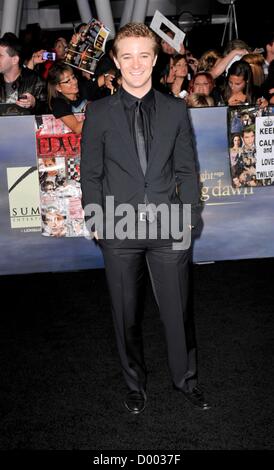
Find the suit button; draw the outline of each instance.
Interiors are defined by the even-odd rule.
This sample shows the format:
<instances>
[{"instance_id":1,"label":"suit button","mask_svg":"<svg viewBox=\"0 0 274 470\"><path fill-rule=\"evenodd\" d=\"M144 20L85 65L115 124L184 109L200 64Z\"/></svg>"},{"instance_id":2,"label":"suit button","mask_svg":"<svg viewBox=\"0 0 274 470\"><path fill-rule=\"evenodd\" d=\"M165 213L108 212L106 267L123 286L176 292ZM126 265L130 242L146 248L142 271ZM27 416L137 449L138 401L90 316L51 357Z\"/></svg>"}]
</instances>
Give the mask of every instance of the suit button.
<instances>
[{"instance_id":1,"label":"suit button","mask_svg":"<svg viewBox=\"0 0 274 470\"><path fill-rule=\"evenodd\" d=\"M148 187L148 183L146 181L144 185L145 187L146 189Z\"/></svg>"}]
</instances>

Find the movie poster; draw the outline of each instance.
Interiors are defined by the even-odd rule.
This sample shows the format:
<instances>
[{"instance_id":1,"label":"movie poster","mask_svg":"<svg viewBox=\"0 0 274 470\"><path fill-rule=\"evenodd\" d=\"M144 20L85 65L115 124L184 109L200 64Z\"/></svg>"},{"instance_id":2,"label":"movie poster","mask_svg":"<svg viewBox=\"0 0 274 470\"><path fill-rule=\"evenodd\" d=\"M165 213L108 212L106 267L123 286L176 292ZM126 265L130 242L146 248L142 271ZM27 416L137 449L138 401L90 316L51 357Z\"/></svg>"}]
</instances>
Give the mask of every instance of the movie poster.
<instances>
[{"instance_id":1,"label":"movie poster","mask_svg":"<svg viewBox=\"0 0 274 470\"><path fill-rule=\"evenodd\" d=\"M274 185L274 119L272 107L261 109L256 106L248 106L244 106L228 108L228 129L229 157L232 181L233 187L256 187Z\"/></svg>"},{"instance_id":2,"label":"movie poster","mask_svg":"<svg viewBox=\"0 0 274 470\"><path fill-rule=\"evenodd\" d=\"M87 232L84 222L84 213L81 203L80 172L80 144L81 134L75 134L59 119L55 119L53 115L43 115L41 116L36 116L36 143L40 193L40 198L42 229L42 235L56 237L71 237L86 236ZM84 120L84 114L77 114L77 119Z\"/></svg>"},{"instance_id":3,"label":"movie poster","mask_svg":"<svg viewBox=\"0 0 274 470\"><path fill-rule=\"evenodd\" d=\"M93 75L99 60L104 54L105 46L110 30L99 21L96 19L92 19L85 28L83 32L79 33L77 42L70 42L66 51L65 62L70 65Z\"/></svg>"}]
</instances>

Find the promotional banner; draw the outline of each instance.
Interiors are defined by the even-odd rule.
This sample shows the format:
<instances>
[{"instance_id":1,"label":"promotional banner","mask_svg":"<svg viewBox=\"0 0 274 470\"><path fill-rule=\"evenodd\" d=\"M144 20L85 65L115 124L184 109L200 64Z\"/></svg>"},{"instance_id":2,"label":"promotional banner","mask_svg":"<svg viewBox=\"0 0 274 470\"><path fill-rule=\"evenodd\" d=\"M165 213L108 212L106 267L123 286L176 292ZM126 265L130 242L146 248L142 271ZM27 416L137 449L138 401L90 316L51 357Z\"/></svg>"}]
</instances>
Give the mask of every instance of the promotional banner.
<instances>
[{"instance_id":1,"label":"promotional banner","mask_svg":"<svg viewBox=\"0 0 274 470\"><path fill-rule=\"evenodd\" d=\"M7 117L0 117L0 266L0 275L21 274L40 272L49 272L99 268L103 268L103 261L101 252L94 242L83 237L71 237L43 236L41 224L39 176L37 169L37 161L36 150L38 143L35 130L39 124L34 116L11 116ZM49 141L54 152L59 151L60 141L46 140L46 135L42 134L45 140L41 137L38 144L46 148L39 151L45 154ZM48 116L48 123L54 123L52 116ZM73 141L70 140L73 148Z\"/></svg>"},{"instance_id":2,"label":"promotional banner","mask_svg":"<svg viewBox=\"0 0 274 470\"><path fill-rule=\"evenodd\" d=\"M232 183L234 187L258 187L274 185L274 140L273 136L274 124L273 107L261 109L253 106L241 106L239 107L230 107L228 110L228 134L230 163Z\"/></svg>"},{"instance_id":3,"label":"promotional banner","mask_svg":"<svg viewBox=\"0 0 274 470\"><path fill-rule=\"evenodd\" d=\"M256 153L256 176L257 180L270 180L273 185L274 178L274 116L269 115L264 117L256 117L256 130L255 145L257 150Z\"/></svg>"},{"instance_id":4,"label":"promotional banner","mask_svg":"<svg viewBox=\"0 0 274 470\"><path fill-rule=\"evenodd\" d=\"M7 168L7 176L9 199L10 215L11 229L21 229L39 227L40 229L40 209L39 211L40 201L39 192L37 186L37 171L36 167L27 167Z\"/></svg>"},{"instance_id":5,"label":"promotional banner","mask_svg":"<svg viewBox=\"0 0 274 470\"><path fill-rule=\"evenodd\" d=\"M227 108L223 107L216 108L191 108L191 117L196 139L197 154L200 170L202 200L204 204L204 209L202 213L203 227L201 237L194 242L194 261L198 262L267 257L274 256L274 186L253 186L243 185L235 187L232 182L229 155L227 149L228 145L227 128Z\"/></svg>"},{"instance_id":6,"label":"promotional banner","mask_svg":"<svg viewBox=\"0 0 274 470\"><path fill-rule=\"evenodd\" d=\"M79 167L80 136L72 133L50 115L44 116L0 117L0 275L40 272L77 270L103 268L104 264L101 251L94 241L83 236L82 213L80 217ZM231 177L230 156L228 152L227 123L227 107L193 108L190 112L195 138L197 156L201 185L201 198L204 205L202 213L203 229L200 238L195 240L193 252L194 262L209 262L221 260L268 257L274 257L274 185L263 185L259 186L246 185L234 186ZM263 148L271 148L267 141ZM271 128L263 123L262 129Z\"/></svg>"},{"instance_id":7,"label":"promotional banner","mask_svg":"<svg viewBox=\"0 0 274 470\"><path fill-rule=\"evenodd\" d=\"M84 222L84 213L81 203L80 172L80 145L81 135L73 133L60 119L56 119L51 115L36 116L36 143L38 163L40 194L42 231L42 235L60 237L74 237L88 235ZM82 121L84 118L84 114L78 114L77 119Z\"/></svg>"}]
</instances>

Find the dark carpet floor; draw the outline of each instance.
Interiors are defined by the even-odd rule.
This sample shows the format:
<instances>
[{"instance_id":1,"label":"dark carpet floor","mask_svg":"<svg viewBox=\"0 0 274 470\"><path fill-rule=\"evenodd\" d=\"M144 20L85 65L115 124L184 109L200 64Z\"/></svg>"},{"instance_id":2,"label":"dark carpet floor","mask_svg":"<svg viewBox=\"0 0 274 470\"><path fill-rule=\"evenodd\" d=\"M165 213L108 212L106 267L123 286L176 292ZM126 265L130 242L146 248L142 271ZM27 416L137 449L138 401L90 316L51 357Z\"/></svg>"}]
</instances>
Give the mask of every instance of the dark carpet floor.
<instances>
[{"instance_id":1,"label":"dark carpet floor","mask_svg":"<svg viewBox=\"0 0 274 470\"><path fill-rule=\"evenodd\" d=\"M273 404L274 382L273 366L274 340L273 289L274 259L261 259L221 262L193 267L196 332L199 348L199 381L213 407L209 412L194 410L172 387L167 366L164 337L156 306L149 287L147 293L144 327L145 355L149 373L148 382L148 407L140 416L129 416L121 404L126 390L124 385L117 354L106 286L104 270L0 277L3 298L9 303L1 308L0 337L1 352L0 450L22 449L67 450L162 450L237 450L274 450L274 433Z\"/></svg>"}]
</instances>

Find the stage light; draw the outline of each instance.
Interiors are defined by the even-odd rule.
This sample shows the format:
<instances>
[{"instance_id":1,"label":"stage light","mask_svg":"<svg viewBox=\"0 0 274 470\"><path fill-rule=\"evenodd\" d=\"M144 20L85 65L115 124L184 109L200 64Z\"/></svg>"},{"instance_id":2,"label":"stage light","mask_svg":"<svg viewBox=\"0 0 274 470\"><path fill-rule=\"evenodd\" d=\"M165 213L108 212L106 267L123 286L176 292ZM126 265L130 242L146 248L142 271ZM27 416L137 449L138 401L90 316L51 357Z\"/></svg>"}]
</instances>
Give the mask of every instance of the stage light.
<instances>
[{"instance_id":1,"label":"stage light","mask_svg":"<svg viewBox=\"0 0 274 470\"><path fill-rule=\"evenodd\" d=\"M195 16L189 11L182 11L179 16L178 19L178 27L183 31L186 33L191 31L195 25L202 25L210 23L210 17L207 15L199 16Z\"/></svg>"}]
</instances>

